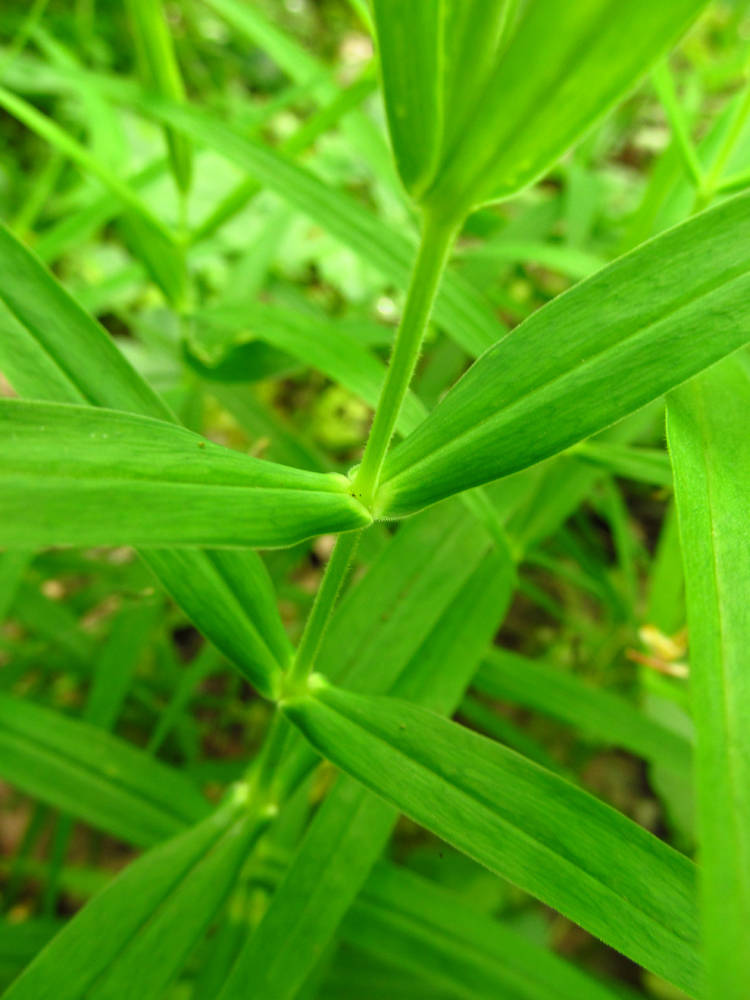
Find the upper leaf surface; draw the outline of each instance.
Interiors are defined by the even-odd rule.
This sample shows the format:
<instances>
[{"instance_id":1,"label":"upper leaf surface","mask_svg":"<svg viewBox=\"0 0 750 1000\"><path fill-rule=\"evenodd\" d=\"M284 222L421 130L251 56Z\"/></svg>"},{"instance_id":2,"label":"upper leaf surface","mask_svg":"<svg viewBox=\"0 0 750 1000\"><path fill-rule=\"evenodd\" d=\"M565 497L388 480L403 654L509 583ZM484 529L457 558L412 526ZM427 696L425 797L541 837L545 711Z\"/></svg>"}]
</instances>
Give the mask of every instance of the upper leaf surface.
<instances>
[{"instance_id":1,"label":"upper leaf surface","mask_svg":"<svg viewBox=\"0 0 750 1000\"><path fill-rule=\"evenodd\" d=\"M691 863L625 817L564 780L499 745L419 707L391 699L358 696L331 687L321 680L316 695L286 705L286 711L320 752L411 817L497 873L522 887L638 962L692 993L699 988L700 964L696 953L697 923L694 870Z\"/></svg>"},{"instance_id":2,"label":"upper leaf surface","mask_svg":"<svg viewBox=\"0 0 750 1000\"><path fill-rule=\"evenodd\" d=\"M544 307L484 354L413 433L387 456L375 505L377 516L404 516L450 495L531 466L626 416L735 350L750 339L750 248L746 236L750 215L750 194L728 201L642 246Z\"/></svg>"},{"instance_id":3,"label":"upper leaf surface","mask_svg":"<svg viewBox=\"0 0 750 1000\"><path fill-rule=\"evenodd\" d=\"M348 481L339 476L307 472L255 459L211 443L186 430L161 421L94 408L4 400L0 404L0 479L0 541L4 546L32 548L61 544L213 545L259 547L292 544L314 534L364 527L371 520L366 510L347 493Z\"/></svg>"}]
</instances>

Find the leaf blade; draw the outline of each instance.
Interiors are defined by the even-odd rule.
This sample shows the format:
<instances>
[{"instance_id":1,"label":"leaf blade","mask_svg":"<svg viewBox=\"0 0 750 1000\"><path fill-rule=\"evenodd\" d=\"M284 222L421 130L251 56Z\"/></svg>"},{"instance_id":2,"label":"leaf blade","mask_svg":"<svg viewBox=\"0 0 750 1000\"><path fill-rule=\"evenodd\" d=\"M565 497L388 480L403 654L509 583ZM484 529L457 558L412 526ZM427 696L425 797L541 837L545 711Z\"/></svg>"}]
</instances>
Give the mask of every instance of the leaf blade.
<instances>
[{"instance_id":1,"label":"leaf blade","mask_svg":"<svg viewBox=\"0 0 750 1000\"><path fill-rule=\"evenodd\" d=\"M348 694L320 680L315 695L284 706L290 717L322 753L417 821L479 861L556 908L632 958L691 992L700 988L700 964L696 951L697 938L694 873L690 862L605 805L561 779L500 746L420 708L400 702Z\"/></svg>"},{"instance_id":2,"label":"leaf blade","mask_svg":"<svg viewBox=\"0 0 750 1000\"><path fill-rule=\"evenodd\" d=\"M746 195L728 201L649 242L551 302L487 352L452 389L418 429L387 455L375 510L380 516L402 516L451 494L505 476L539 462L624 417L735 350L747 341L746 313L750 280L750 258L742 234L750 219L750 198ZM699 284L695 283L695 256L707 261Z\"/></svg>"},{"instance_id":3,"label":"leaf blade","mask_svg":"<svg viewBox=\"0 0 750 1000\"><path fill-rule=\"evenodd\" d=\"M747 841L748 803L748 715L750 704L746 659L750 625L745 598L748 560L747 529L747 486L750 474L750 452L747 445L747 420L750 413L750 382L744 357L737 356L692 381L668 397L668 434L675 472L676 495L685 574L690 644L692 710L696 728L696 776L702 883L703 921L710 997L744 996L750 983L748 931L750 916L750 846Z\"/></svg>"}]
</instances>

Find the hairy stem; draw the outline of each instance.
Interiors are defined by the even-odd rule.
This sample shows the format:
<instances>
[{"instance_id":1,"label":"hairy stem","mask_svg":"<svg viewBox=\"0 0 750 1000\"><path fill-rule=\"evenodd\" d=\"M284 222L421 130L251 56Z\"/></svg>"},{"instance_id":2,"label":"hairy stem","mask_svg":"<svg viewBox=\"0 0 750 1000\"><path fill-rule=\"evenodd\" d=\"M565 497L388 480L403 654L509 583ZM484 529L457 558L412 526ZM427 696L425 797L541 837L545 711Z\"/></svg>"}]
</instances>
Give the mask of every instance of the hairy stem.
<instances>
[{"instance_id":1,"label":"hairy stem","mask_svg":"<svg viewBox=\"0 0 750 1000\"><path fill-rule=\"evenodd\" d=\"M355 478L354 493L366 507L370 507L377 487L382 466L402 404L411 381L447 259L458 227L455 222L446 223L426 213L419 252L409 290L405 309L394 346L387 374L360 467Z\"/></svg>"},{"instance_id":2,"label":"hairy stem","mask_svg":"<svg viewBox=\"0 0 750 1000\"><path fill-rule=\"evenodd\" d=\"M291 724L277 707L266 735L258 758L254 760L246 776L250 789L250 800L255 803L262 802L269 798L278 767L286 746Z\"/></svg>"},{"instance_id":3,"label":"hairy stem","mask_svg":"<svg viewBox=\"0 0 750 1000\"><path fill-rule=\"evenodd\" d=\"M402 404L411 381L447 259L458 227L455 222L447 223L426 213L418 256L411 281L404 314L396 339L385 381L361 464L354 483L353 492L365 506L370 506L377 486L382 465ZM303 689L314 667L322 640L352 557L359 540L360 531L339 536L309 617L288 680L288 688L292 693Z\"/></svg>"}]
</instances>

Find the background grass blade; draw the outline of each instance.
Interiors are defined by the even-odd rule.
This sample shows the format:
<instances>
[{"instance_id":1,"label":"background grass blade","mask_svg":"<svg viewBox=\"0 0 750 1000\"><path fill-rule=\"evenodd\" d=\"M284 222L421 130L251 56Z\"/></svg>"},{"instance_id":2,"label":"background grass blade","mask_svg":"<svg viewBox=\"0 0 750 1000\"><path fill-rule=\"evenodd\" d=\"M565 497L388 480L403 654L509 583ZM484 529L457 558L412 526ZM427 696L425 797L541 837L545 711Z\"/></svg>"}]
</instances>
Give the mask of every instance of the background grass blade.
<instances>
[{"instance_id":1,"label":"background grass blade","mask_svg":"<svg viewBox=\"0 0 750 1000\"><path fill-rule=\"evenodd\" d=\"M620 994L499 922L476 912L462 902L458 896L403 868L381 862L373 872L342 928L343 941L388 964L418 974L436 987L446 989L465 1000L483 1000L495 996L516 1000L611 1000Z\"/></svg>"},{"instance_id":2,"label":"background grass blade","mask_svg":"<svg viewBox=\"0 0 750 1000\"><path fill-rule=\"evenodd\" d=\"M139 997L153 1000L163 993L205 931L232 888L238 872L252 844L261 831L265 822L246 815L241 802L227 803L200 824L152 850L130 866L91 901L39 955L4 995L8 1000L72 1000Z\"/></svg>"},{"instance_id":3,"label":"background grass blade","mask_svg":"<svg viewBox=\"0 0 750 1000\"><path fill-rule=\"evenodd\" d=\"M4 778L25 791L99 828L139 846L149 846L181 831L184 827L205 817L209 806L194 784L182 774L96 726L63 716L58 712L6 695L0 695L0 769Z\"/></svg>"}]
</instances>

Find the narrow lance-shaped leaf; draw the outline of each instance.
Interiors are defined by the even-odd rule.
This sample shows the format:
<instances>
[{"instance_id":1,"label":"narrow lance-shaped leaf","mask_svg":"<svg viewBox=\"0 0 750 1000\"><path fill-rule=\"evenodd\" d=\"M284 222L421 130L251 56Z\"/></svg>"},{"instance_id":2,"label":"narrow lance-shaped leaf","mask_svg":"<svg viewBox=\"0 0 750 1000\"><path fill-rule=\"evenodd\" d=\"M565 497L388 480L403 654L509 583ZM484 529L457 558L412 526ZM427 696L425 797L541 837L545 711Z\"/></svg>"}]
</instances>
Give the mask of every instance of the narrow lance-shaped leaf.
<instances>
[{"instance_id":1,"label":"narrow lance-shaped leaf","mask_svg":"<svg viewBox=\"0 0 750 1000\"><path fill-rule=\"evenodd\" d=\"M141 846L149 846L182 830L185 825L204 818L209 807L197 788L184 775L96 726L63 716L59 713L27 701L2 695L0 699L0 773L3 778L28 793L128 842Z\"/></svg>"},{"instance_id":2,"label":"narrow lance-shaped leaf","mask_svg":"<svg viewBox=\"0 0 750 1000\"><path fill-rule=\"evenodd\" d=\"M0 225L0 368L21 396L67 403L89 403L164 420L174 419L168 407L128 363L103 328L83 310L33 254L6 229ZM222 552L220 556L195 550L170 551L150 550L147 561L167 589L201 630L266 694L272 690L279 671L267 668L271 649L282 650L277 663L284 667L289 659L289 643L274 600L267 574L258 554L250 550Z\"/></svg>"},{"instance_id":3,"label":"narrow lance-shaped leaf","mask_svg":"<svg viewBox=\"0 0 750 1000\"><path fill-rule=\"evenodd\" d=\"M321 678L313 683L314 695L287 702L284 710L322 754L439 836L556 909L632 959L691 993L701 992L694 868L690 862L628 819L581 790L505 748L421 708L397 700L357 696L333 687Z\"/></svg>"},{"instance_id":4,"label":"narrow lance-shaped leaf","mask_svg":"<svg viewBox=\"0 0 750 1000\"><path fill-rule=\"evenodd\" d=\"M46 947L3 996L7 1000L153 1000L158 999L185 962L234 886L243 861L269 818L249 813L242 788L235 790L215 813L193 828L155 848L133 863L83 908Z\"/></svg>"},{"instance_id":5,"label":"narrow lance-shaped leaf","mask_svg":"<svg viewBox=\"0 0 750 1000\"><path fill-rule=\"evenodd\" d=\"M373 5L382 75L382 84L388 116L391 137L401 178L407 190L416 197L428 186L438 165L443 123L442 57L444 24L442 0L425 0L421 2L404 4L394 0L379 0Z\"/></svg>"},{"instance_id":6,"label":"narrow lance-shaped leaf","mask_svg":"<svg viewBox=\"0 0 750 1000\"><path fill-rule=\"evenodd\" d=\"M628 415L750 341L750 253L746 233L750 219L750 194L725 202L645 244L545 306L482 356L438 405L427 420L387 456L374 510L378 517L401 517L450 495L531 466Z\"/></svg>"},{"instance_id":7,"label":"narrow lance-shaped leaf","mask_svg":"<svg viewBox=\"0 0 750 1000\"><path fill-rule=\"evenodd\" d=\"M133 544L148 546L232 546L265 547L291 545L311 535L357 529L370 523L369 513L350 495L346 477L306 472L255 459L207 441L192 432L149 418L86 407L7 400L0 402L0 545L15 548L38 548L52 545Z\"/></svg>"},{"instance_id":8,"label":"narrow lance-shaped leaf","mask_svg":"<svg viewBox=\"0 0 750 1000\"><path fill-rule=\"evenodd\" d=\"M750 562L748 524L750 517L750 377L745 356L738 356L702 375L668 397L668 434L675 472L675 484L685 575L690 645L691 697L696 733L696 767L704 939L708 979L708 996L714 1000L739 1000L750 991L750 675L747 668L750 643L750 608L747 585Z\"/></svg>"}]
</instances>

